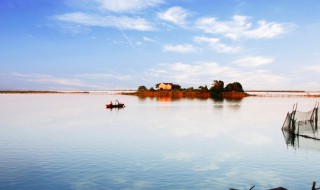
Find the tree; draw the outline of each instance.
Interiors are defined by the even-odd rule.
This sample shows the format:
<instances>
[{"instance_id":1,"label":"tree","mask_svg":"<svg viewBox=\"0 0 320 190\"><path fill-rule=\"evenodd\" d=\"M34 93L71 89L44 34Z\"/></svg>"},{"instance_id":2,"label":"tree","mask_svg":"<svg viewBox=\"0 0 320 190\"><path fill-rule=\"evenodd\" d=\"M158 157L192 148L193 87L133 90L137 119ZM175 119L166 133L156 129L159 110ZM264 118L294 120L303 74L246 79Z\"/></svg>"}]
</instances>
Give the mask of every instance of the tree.
<instances>
[{"instance_id":1,"label":"tree","mask_svg":"<svg viewBox=\"0 0 320 190\"><path fill-rule=\"evenodd\" d=\"M201 91L206 92L204 91L209 91L207 85L203 86L199 86L198 89Z\"/></svg>"},{"instance_id":2,"label":"tree","mask_svg":"<svg viewBox=\"0 0 320 190\"><path fill-rule=\"evenodd\" d=\"M148 89L144 86L139 86L138 88L138 92L139 91L147 90Z\"/></svg>"},{"instance_id":3,"label":"tree","mask_svg":"<svg viewBox=\"0 0 320 190\"><path fill-rule=\"evenodd\" d=\"M154 91L156 90L152 87L148 90L150 91Z\"/></svg>"},{"instance_id":4,"label":"tree","mask_svg":"<svg viewBox=\"0 0 320 190\"><path fill-rule=\"evenodd\" d=\"M224 82L220 80L214 80L214 81L211 88L210 89L211 92L215 92L220 93L224 91Z\"/></svg>"},{"instance_id":5,"label":"tree","mask_svg":"<svg viewBox=\"0 0 320 190\"><path fill-rule=\"evenodd\" d=\"M234 91L237 92L244 92L242 86L239 82L232 82L234 83L230 83L225 87L225 91L230 92Z\"/></svg>"},{"instance_id":6,"label":"tree","mask_svg":"<svg viewBox=\"0 0 320 190\"><path fill-rule=\"evenodd\" d=\"M224 82L220 80L214 80L211 88L210 89L211 95L213 98L220 99L222 98L222 93L224 90Z\"/></svg>"},{"instance_id":7,"label":"tree","mask_svg":"<svg viewBox=\"0 0 320 190\"><path fill-rule=\"evenodd\" d=\"M157 90L159 87L159 85L162 83L157 83L155 86Z\"/></svg>"}]
</instances>

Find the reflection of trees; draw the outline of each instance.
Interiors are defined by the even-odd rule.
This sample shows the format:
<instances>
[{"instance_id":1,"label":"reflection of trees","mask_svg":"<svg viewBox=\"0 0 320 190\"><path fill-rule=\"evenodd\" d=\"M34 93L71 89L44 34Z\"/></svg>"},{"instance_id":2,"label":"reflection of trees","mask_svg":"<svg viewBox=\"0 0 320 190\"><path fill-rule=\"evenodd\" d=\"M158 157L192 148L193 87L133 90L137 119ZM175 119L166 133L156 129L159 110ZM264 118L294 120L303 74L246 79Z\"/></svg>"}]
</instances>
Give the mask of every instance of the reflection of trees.
<instances>
[{"instance_id":1,"label":"reflection of trees","mask_svg":"<svg viewBox=\"0 0 320 190\"><path fill-rule=\"evenodd\" d=\"M225 107L229 108L233 110L237 110L241 108L241 105L242 99L212 99L214 106L215 109L220 109L220 110L224 108Z\"/></svg>"},{"instance_id":2,"label":"reflection of trees","mask_svg":"<svg viewBox=\"0 0 320 190\"><path fill-rule=\"evenodd\" d=\"M145 102L147 97L139 96L137 96L140 103L141 102Z\"/></svg>"},{"instance_id":3,"label":"reflection of trees","mask_svg":"<svg viewBox=\"0 0 320 190\"><path fill-rule=\"evenodd\" d=\"M227 99L229 98L225 99L228 106L230 108L234 110L237 110L241 108L241 106L242 98L236 99Z\"/></svg>"},{"instance_id":4,"label":"reflection of trees","mask_svg":"<svg viewBox=\"0 0 320 190\"><path fill-rule=\"evenodd\" d=\"M220 110L224 108L224 105L222 104L215 104L214 107L216 109L220 109Z\"/></svg>"},{"instance_id":5,"label":"reflection of trees","mask_svg":"<svg viewBox=\"0 0 320 190\"><path fill-rule=\"evenodd\" d=\"M241 103L242 102L242 98L232 99L226 98L226 100L225 98L226 102L231 103Z\"/></svg>"},{"instance_id":6,"label":"reflection of trees","mask_svg":"<svg viewBox=\"0 0 320 190\"><path fill-rule=\"evenodd\" d=\"M220 110L224 108L224 99L211 99L213 102L215 110L216 109Z\"/></svg>"}]
</instances>

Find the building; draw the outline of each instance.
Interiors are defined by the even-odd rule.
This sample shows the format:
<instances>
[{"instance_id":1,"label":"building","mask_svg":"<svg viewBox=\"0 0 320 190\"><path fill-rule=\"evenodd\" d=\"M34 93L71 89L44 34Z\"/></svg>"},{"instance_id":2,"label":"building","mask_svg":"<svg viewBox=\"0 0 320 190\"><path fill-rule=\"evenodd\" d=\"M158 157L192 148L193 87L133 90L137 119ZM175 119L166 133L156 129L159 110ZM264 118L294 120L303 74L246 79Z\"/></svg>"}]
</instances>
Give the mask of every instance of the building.
<instances>
[{"instance_id":1,"label":"building","mask_svg":"<svg viewBox=\"0 0 320 190\"><path fill-rule=\"evenodd\" d=\"M170 83L160 83L158 87L159 90L172 90L181 89L181 86L176 84Z\"/></svg>"}]
</instances>

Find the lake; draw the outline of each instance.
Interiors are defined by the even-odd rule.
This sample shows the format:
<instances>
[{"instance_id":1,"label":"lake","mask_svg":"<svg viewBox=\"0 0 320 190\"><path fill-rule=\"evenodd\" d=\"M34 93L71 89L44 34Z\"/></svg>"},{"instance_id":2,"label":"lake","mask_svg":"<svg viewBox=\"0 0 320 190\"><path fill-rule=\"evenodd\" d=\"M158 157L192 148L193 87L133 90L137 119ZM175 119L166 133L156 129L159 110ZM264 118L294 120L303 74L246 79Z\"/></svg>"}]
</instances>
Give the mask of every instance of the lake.
<instances>
[{"instance_id":1,"label":"lake","mask_svg":"<svg viewBox=\"0 0 320 190\"><path fill-rule=\"evenodd\" d=\"M281 128L288 111L291 111L294 103L298 102L298 110L305 111L311 110L319 99L314 98L250 97L239 100L185 99L174 100L163 98L140 98L133 96L106 94L0 94L0 189L159 189L249 189L255 184L254 190L272 188L282 186L288 189L310 189L313 181L320 187L320 142L300 137L297 145L287 145ZM105 109L105 104L118 99L126 104L125 109Z\"/></svg>"}]
</instances>

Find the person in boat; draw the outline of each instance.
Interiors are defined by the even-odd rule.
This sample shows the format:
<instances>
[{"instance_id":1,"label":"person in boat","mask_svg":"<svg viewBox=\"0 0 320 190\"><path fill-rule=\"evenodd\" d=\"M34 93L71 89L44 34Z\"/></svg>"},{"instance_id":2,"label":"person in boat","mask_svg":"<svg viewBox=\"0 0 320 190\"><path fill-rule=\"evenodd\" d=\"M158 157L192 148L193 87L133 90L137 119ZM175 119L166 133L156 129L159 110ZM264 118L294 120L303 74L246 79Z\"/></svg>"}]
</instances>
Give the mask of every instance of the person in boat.
<instances>
[{"instance_id":1,"label":"person in boat","mask_svg":"<svg viewBox=\"0 0 320 190\"><path fill-rule=\"evenodd\" d=\"M110 106L114 105L113 104L111 100L110 102Z\"/></svg>"}]
</instances>

